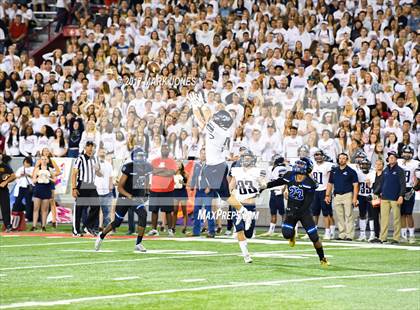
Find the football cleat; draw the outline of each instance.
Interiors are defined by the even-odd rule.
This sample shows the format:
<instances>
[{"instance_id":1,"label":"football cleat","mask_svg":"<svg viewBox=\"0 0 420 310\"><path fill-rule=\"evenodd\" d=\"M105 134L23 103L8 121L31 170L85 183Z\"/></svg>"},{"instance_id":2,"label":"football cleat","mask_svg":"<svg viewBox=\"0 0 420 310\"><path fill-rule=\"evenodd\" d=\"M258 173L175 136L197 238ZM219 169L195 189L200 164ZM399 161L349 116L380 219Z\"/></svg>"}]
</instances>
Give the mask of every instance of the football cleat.
<instances>
[{"instance_id":1,"label":"football cleat","mask_svg":"<svg viewBox=\"0 0 420 310\"><path fill-rule=\"evenodd\" d=\"M153 229L146 235L151 236L159 236L159 232L155 229Z\"/></svg>"},{"instance_id":2,"label":"football cleat","mask_svg":"<svg viewBox=\"0 0 420 310\"><path fill-rule=\"evenodd\" d=\"M320 260L320 263L322 267L326 267L331 265L330 264L325 256L324 258Z\"/></svg>"},{"instance_id":3,"label":"football cleat","mask_svg":"<svg viewBox=\"0 0 420 310\"><path fill-rule=\"evenodd\" d=\"M403 236L402 238L401 236L401 242L404 243L408 242L408 241L407 237Z\"/></svg>"},{"instance_id":4,"label":"football cleat","mask_svg":"<svg viewBox=\"0 0 420 310\"><path fill-rule=\"evenodd\" d=\"M366 235L365 234L361 234L357 240L358 241L362 242L367 240Z\"/></svg>"},{"instance_id":5,"label":"football cleat","mask_svg":"<svg viewBox=\"0 0 420 310\"><path fill-rule=\"evenodd\" d=\"M244 255L244 262L247 263L252 263L253 261L250 255L246 255L245 257Z\"/></svg>"},{"instance_id":6,"label":"football cleat","mask_svg":"<svg viewBox=\"0 0 420 310\"><path fill-rule=\"evenodd\" d=\"M135 246L135 250L136 252L140 252L145 253L147 251L145 247L140 243L136 245Z\"/></svg>"},{"instance_id":7,"label":"football cleat","mask_svg":"<svg viewBox=\"0 0 420 310\"><path fill-rule=\"evenodd\" d=\"M227 231L223 234L226 236L231 236L232 234L231 230L225 230Z\"/></svg>"},{"instance_id":8,"label":"football cleat","mask_svg":"<svg viewBox=\"0 0 420 310\"><path fill-rule=\"evenodd\" d=\"M103 239L99 236L98 236L95 242L95 246L94 247L95 251L99 251L101 246L103 242Z\"/></svg>"},{"instance_id":9,"label":"football cleat","mask_svg":"<svg viewBox=\"0 0 420 310\"><path fill-rule=\"evenodd\" d=\"M408 242L410 243L408 244L415 244L416 242L416 238L413 236L410 237Z\"/></svg>"},{"instance_id":10,"label":"football cleat","mask_svg":"<svg viewBox=\"0 0 420 310\"><path fill-rule=\"evenodd\" d=\"M169 237L174 237L175 235L173 229L168 229L168 233Z\"/></svg>"},{"instance_id":11,"label":"football cleat","mask_svg":"<svg viewBox=\"0 0 420 310\"><path fill-rule=\"evenodd\" d=\"M295 235L290 239L289 240L289 245L290 247L294 247L296 242L296 236Z\"/></svg>"},{"instance_id":12,"label":"football cleat","mask_svg":"<svg viewBox=\"0 0 420 310\"><path fill-rule=\"evenodd\" d=\"M94 230L87 227L85 227L84 230L85 233L92 236L96 237L96 234Z\"/></svg>"},{"instance_id":13,"label":"football cleat","mask_svg":"<svg viewBox=\"0 0 420 310\"><path fill-rule=\"evenodd\" d=\"M324 240L331 240L331 235L329 234L324 234L323 239Z\"/></svg>"},{"instance_id":14,"label":"football cleat","mask_svg":"<svg viewBox=\"0 0 420 310\"><path fill-rule=\"evenodd\" d=\"M274 233L272 231L268 231L265 233L263 233L258 236L260 237L269 237L273 236Z\"/></svg>"}]
</instances>

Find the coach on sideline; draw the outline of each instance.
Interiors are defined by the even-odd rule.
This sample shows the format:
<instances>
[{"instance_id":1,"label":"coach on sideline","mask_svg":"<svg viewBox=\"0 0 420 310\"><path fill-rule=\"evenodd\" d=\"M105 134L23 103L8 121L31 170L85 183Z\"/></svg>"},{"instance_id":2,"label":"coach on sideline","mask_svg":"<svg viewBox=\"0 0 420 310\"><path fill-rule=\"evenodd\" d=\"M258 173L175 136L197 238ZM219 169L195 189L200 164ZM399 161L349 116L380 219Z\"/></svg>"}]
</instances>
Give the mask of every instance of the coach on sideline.
<instances>
[{"instance_id":1,"label":"coach on sideline","mask_svg":"<svg viewBox=\"0 0 420 310\"><path fill-rule=\"evenodd\" d=\"M344 240L351 241L354 237L354 226L353 205L356 207L358 203L357 195L359 190L358 179L356 171L349 167L347 164L349 158L345 152L338 155L338 166L334 167L331 171L327 187L325 200L327 204L331 203L331 193L334 186L334 206L337 216L337 224L339 232L338 240Z\"/></svg>"},{"instance_id":2,"label":"coach on sideline","mask_svg":"<svg viewBox=\"0 0 420 310\"><path fill-rule=\"evenodd\" d=\"M99 209L100 207L98 195L95 184L95 175L102 176L99 166L94 156L94 149L95 143L92 141L87 141L85 145L83 153L76 159L72 172L72 196L76 199L73 212L73 236L79 236L83 234L80 230L80 224L84 207L85 208L91 207L90 208L89 214L85 224L85 232L95 236L94 227L99 216Z\"/></svg>"},{"instance_id":3,"label":"coach on sideline","mask_svg":"<svg viewBox=\"0 0 420 310\"><path fill-rule=\"evenodd\" d=\"M381 229L380 238L382 242L386 242L388 233L389 219L390 210L393 209L393 239L390 243L398 243L400 239L401 221L401 205L403 204L406 187L406 175L404 170L398 166L397 159L397 153L394 151L389 151L387 159L388 164L383 173L381 188L381 221L380 225Z\"/></svg>"}]
</instances>

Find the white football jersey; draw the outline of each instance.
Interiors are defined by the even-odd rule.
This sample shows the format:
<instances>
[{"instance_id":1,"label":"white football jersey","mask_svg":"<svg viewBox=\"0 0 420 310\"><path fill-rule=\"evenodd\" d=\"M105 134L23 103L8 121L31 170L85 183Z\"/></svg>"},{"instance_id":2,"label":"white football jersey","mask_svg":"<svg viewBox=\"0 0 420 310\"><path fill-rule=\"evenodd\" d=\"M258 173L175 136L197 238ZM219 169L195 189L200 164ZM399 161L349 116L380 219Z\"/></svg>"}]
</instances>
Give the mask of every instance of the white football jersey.
<instances>
[{"instance_id":1,"label":"white football jersey","mask_svg":"<svg viewBox=\"0 0 420 310\"><path fill-rule=\"evenodd\" d=\"M361 169L357 168L356 171L358 177L359 185L359 193L357 193L361 196L368 196L372 194L372 188L373 184L375 181L376 177L376 173L375 171L371 169L366 175Z\"/></svg>"},{"instance_id":2,"label":"white football jersey","mask_svg":"<svg viewBox=\"0 0 420 310\"><path fill-rule=\"evenodd\" d=\"M325 191L327 187L328 182L330 173L334 164L329 162L324 161L320 165L316 162L314 162L312 174L312 176L317 183L318 183L318 187L315 191Z\"/></svg>"},{"instance_id":3,"label":"white football jersey","mask_svg":"<svg viewBox=\"0 0 420 310\"><path fill-rule=\"evenodd\" d=\"M406 161L403 159L398 159L398 165L405 171L406 181L406 187L412 188L415 184L415 180L416 170L419 166L419 162L416 160L411 159L410 161Z\"/></svg>"},{"instance_id":4,"label":"white football jersey","mask_svg":"<svg viewBox=\"0 0 420 310\"><path fill-rule=\"evenodd\" d=\"M230 130L226 130L222 128L216 124L211 120L207 124L205 128L206 135L205 139L206 145L205 149L206 151L206 163L209 165L216 165L225 162L225 150L229 148L230 139L231 135Z\"/></svg>"},{"instance_id":5,"label":"white football jersey","mask_svg":"<svg viewBox=\"0 0 420 310\"><path fill-rule=\"evenodd\" d=\"M236 182L235 193L236 198L241 202L247 200L247 199L256 197L259 192L259 184L258 180L261 180L265 174L265 170L255 167L248 168L242 167L234 167L231 169L232 177L235 177Z\"/></svg>"},{"instance_id":6,"label":"white football jersey","mask_svg":"<svg viewBox=\"0 0 420 310\"><path fill-rule=\"evenodd\" d=\"M270 173L269 174L269 181L273 181L276 180L281 177L288 171L286 167L284 166L277 166L273 168L273 166L272 165L269 169ZM272 191L274 191L275 195L282 195L285 187L285 185L281 185L283 186L279 186L271 188Z\"/></svg>"}]
</instances>

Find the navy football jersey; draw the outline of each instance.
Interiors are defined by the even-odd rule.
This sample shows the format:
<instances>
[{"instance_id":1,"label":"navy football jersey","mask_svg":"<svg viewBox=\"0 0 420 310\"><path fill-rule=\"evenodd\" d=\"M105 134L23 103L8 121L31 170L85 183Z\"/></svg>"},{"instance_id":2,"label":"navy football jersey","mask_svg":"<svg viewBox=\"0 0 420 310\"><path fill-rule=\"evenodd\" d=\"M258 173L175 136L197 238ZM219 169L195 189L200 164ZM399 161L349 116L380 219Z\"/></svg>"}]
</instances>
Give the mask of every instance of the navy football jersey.
<instances>
[{"instance_id":1,"label":"navy football jersey","mask_svg":"<svg viewBox=\"0 0 420 310\"><path fill-rule=\"evenodd\" d=\"M302 182L296 182L296 174L292 172L287 172L284 176L279 178L276 180L267 183L267 188L269 188L283 185L287 185L288 195L288 199L287 206L286 210L290 213L300 212L310 212L312 202L314 198L314 194L317 187L317 183L311 178L307 176Z\"/></svg>"},{"instance_id":2,"label":"navy football jersey","mask_svg":"<svg viewBox=\"0 0 420 310\"><path fill-rule=\"evenodd\" d=\"M139 164L135 164L132 162L125 164L122 168L122 173L127 176L127 180L123 188L134 197L144 197L146 193L146 189L149 182L149 177L153 170L152 166L148 163ZM120 193L121 196L125 196L124 195Z\"/></svg>"}]
</instances>

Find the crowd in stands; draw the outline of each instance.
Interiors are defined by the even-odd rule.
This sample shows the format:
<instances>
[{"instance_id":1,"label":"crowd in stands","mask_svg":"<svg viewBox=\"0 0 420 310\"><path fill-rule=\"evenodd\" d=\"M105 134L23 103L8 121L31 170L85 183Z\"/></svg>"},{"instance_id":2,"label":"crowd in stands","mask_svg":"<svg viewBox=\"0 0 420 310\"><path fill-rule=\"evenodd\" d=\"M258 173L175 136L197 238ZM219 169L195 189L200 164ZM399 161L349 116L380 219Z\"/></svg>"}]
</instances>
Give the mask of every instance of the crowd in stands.
<instances>
[{"instance_id":1,"label":"crowd in stands","mask_svg":"<svg viewBox=\"0 0 420 310\"><path fill-rule=\"evenodd\" d=\"M19 45L20 38L26 32L32 13L31 6L20 1L2 1L0 8L0 40L5 46L0 56L0 150L10 156L37 156L47 146L55 157L76 157L83 148L86 141L93 140L114 158L125 159L135 146L142 146L153 160L158 155L163 142L168 142L174 159L196 158L204 141L185 96L191 90L202 91L211 112L226 108L236 121L226 159L235 159L241 146L246 146L262 160L270 160L274 154L282 154L288 158L296 157L299 146L320 147L334 160L341 151L351 156L363 149L373 164L391 149L400 152L404 145L412 146L417 157L420 145L419 83L420 77L420 8L417 3L405 0L398 1L324 1L227 1L127 1L123 0L94 12L88 1L64 1L72 15L71 21L79 27L79 35L68 38L65 50L56 49L44 54L42 62L37 63ZM379 85L383 92L373 92L371 88Z\"/></svg>"}]
</instances>

